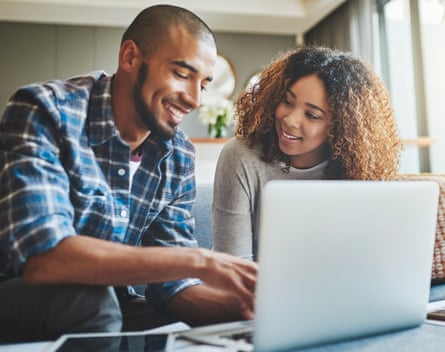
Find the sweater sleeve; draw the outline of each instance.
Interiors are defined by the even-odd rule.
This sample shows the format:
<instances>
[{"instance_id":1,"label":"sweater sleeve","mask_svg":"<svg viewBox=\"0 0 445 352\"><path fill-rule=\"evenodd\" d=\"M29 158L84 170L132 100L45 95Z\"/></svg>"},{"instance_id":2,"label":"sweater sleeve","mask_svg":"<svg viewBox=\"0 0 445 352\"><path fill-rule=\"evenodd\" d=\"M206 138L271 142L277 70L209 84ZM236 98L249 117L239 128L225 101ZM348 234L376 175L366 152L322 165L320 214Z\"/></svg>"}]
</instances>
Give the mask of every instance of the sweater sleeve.
<instances>
[{"instance_id":1,"label":"sweater sleeve","mask_svg":"<svg viewBox=\"0 0 445 352\"><path fill-rule=\"evenodd\" d=\"M240 257L248 259L253 259L253 250L255 213L258 193L258 180L252 167L251 163L255 163L259 159L255 152L246 146L243 141L235 138L227 143L221 152L218 160L215 174L213 204L212 210L213 214L213 241L215 250L225 252Z\"/></svg>"}]
</instances>

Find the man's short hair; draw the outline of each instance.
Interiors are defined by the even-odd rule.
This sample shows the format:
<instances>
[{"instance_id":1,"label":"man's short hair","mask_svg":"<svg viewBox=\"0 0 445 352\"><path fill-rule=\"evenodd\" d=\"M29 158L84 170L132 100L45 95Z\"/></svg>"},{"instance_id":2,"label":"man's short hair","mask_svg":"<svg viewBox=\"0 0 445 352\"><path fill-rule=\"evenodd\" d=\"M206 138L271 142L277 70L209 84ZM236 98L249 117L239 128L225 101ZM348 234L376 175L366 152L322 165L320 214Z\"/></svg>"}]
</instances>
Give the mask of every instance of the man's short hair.
<instances>
[{"instance_id":1,"label":"man's short hair","mask_svg":"<svg viewBox=\"0 0 445 352\"><path fill-rule=\"evenodd\" d=\"M188 33L203 41L207 42L208 44L216 47L215 35L208 25L199 17L195 14L187 9L171 5L155 5L142 10L136 17L124 33L122 39L121 44L126 40L133 40L145 56L150 56L170 33L173 28L179 26L187 30Z\"/></svg>"}]
</instances>

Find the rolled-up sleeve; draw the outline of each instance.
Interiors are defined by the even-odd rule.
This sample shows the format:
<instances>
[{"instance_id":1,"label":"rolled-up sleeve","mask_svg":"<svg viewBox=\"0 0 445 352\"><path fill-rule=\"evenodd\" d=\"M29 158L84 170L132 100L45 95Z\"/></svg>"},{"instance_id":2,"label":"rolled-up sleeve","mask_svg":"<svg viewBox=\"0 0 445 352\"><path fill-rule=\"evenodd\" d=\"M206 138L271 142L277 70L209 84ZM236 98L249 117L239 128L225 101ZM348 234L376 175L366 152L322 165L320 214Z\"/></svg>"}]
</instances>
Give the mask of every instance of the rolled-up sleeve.
<instances>
[{"instance_id":1,"label":"rolled-up sleeve","mask_svg":"<svg viewBox=\"0 0 445 352\"><path fill-rule=\"evenodd\" d=\"M0 121L0 181L0 247L1 254L0 271L7 275L16 276L20 274L23 265L29 257L54 247L62 239L75 233L72 226L73 210L68 198L69 180L59 158L60 151L59 142L57 109L49 103L50 99L44 101L37 98L36 90L22 89L12 96Z\"/></svg>"}]
</instances>

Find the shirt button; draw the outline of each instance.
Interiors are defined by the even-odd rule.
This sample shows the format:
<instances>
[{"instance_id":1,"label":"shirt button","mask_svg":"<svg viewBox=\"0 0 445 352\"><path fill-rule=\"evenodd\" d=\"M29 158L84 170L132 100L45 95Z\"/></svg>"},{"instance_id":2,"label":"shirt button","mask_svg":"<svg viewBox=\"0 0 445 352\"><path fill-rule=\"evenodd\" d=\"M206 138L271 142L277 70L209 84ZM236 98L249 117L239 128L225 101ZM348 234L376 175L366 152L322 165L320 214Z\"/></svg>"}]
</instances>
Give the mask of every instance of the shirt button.
<instances>
[{"instance_id":1,"label":"shirt button","mask_svg":"<svg viewBox=\"0 0 445 352\"><path fill-rule=\"evenodd\" d=\"M122 217L127 217L128 213L127 210L121 210L120 215Z\"/></svg>"},{"instance_id":2,"label":"shirt button","mask_svg":"<svg viewBox=\"0 0 445 352\"><path fill-rule=\"evenodd\" d=\"M124 176L126 172L127 171L123 168L120 168L118 171L118 175L120 176Z\"/></svg>"}]
</instances>

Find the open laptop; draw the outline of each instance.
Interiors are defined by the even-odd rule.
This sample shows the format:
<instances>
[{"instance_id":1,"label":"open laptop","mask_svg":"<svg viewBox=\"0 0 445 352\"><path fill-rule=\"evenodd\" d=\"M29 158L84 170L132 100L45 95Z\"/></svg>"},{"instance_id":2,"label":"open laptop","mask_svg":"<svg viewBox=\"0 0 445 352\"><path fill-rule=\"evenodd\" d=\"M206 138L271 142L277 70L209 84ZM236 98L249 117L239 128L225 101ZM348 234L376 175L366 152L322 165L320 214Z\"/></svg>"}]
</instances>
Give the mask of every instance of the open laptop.
<instances>
[{"instance_id":1,"label":"open laptop","mask_svg":"<svg viewBox=\"0 0 445 352\"><path fill-rule=\"evenodd\" d=\"M426 181L270 181L262 192L259 232L259 273L256 294L256 321L220 324L192 329L181 335L186 338L215 345L234 347L238 350L273 351L317 345L417 326L425 321L429 292L439 191L437 183ZM244 331L253 331L253 344L241 337Z\"/></svg>"}]
</instances>

